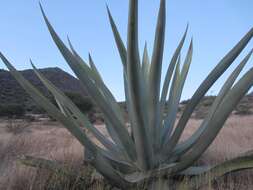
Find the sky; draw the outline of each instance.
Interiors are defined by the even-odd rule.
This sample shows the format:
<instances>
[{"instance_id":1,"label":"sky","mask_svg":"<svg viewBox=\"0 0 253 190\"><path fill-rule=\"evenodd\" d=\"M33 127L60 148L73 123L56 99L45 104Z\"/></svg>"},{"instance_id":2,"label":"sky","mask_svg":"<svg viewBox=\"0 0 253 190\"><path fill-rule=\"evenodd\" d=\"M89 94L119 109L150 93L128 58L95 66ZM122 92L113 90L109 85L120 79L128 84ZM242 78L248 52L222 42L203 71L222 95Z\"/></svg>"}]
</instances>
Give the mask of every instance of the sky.
<instances>
[{"instance_id":1,"label":"sky","mask_svg":"<svg viewBox=\"0 0 253 190\"><path fill-rule=\"evenodd\" d=\"M192 63L182 96L182 99L190 98L193 93L211 70L219 61L243 36L253 25L253 0L167 0L167 15L165 49L163 68L163 78L173 52L184 32L185 28L188 22L190 27L186 43L182 53L184 58L191 37L193 37L194 50ZM119 55L116 47L114 41L106 11L106 4L108 4L114 18L125 43L126 41L128 5L128 0L76 0L72 1L66 0L40 0L50 21L58 33L66 43L67 35L68 35L76 49L86 61L88 58L88 52L90 52L104 80L118 100L124 100L124 92L122 76L122 67ZM17 69L22 70L31 68L29 61L30 57L38 68L53 67L58 67L72 74L73 74L56 47L51 38L42 17L37 0L5 0L1 2L0 21L0 49L9 59ZM159 5L159 0L139 0L139 43L140 53L142 54L145 42L147 42L149 53L151 56L156 22ZM232 66L216 84L209 90L208 95L213 95L217 94L225 79L232 70L253 47L253 39L245 49ZM253 58L251 58L244 70L244 72L253 65ZM7 68L0 62L0 68Z\"/></svg>"}]
</instances>

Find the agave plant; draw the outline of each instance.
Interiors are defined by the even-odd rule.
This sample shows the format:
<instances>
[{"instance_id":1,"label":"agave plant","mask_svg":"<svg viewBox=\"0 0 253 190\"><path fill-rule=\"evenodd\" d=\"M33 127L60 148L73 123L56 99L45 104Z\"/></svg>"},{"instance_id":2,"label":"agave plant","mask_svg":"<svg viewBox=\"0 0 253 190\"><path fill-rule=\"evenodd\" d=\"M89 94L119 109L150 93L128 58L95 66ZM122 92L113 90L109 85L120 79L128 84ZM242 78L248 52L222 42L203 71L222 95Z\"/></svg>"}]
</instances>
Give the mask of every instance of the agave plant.
<instances>
[{"instance_id":1,"label":"agave plant","mask_svg":"<svg viewBox=\"0 0 253 190\"><path fill-rule=\"evenodd\" d=\"M156 29L153 52L150 60L146 46L141 61L138 46L138 0L129 0L129 13L127 47L125 47L108 7L107 8L111 26L122 62L126 104L129 117L129 127L124 119L122 111L113 95L104 83L90 55L88 65L75 50L68 38L69 48L64 44L53 28L41 7L43 16L52 38L63 56L82 84L83 89L87 89L90 96L103 113L105 120L105 126L111 138L106 138L88 119L65 94L58 89L39 72L31 62L36 74L56 99L58 106L54 105L27 81L22 76L1 53L0 57L12 74L33 99L53 117L62 123L69 131L86 149L90 156L89 162L112 184L123 189L142 185L147 182L149 188L155 188L155 181L160 178L175 179L175 177L189 177L188 188L201 186L196 182L199 178L203 183L232 171L253 167L253 154L250 152L242 156L213 167L201 166L195 166L196 162L213 141L221 129L232 110L253 84L253 68L249 69L241 78L236 80L252 54L252 49L233 71L227 79L219 92L206 117L202 122L197 131L185 141L179 141L182 134L195 108L210 88L235 60L251 39L253 35L253 27L217 65L209 74L193 95L183 112L178 122L175 122L182 91L192 59L193 44L191 40L186 56L181 67L181 58L180 54L186 38L188 26L172 57L166 73L164 82L161 81L161 76L164 47L166 15L166 0L161 0ZM102 145L95 144L83 129L85 127Z\"/></svg>"}]
</instances>

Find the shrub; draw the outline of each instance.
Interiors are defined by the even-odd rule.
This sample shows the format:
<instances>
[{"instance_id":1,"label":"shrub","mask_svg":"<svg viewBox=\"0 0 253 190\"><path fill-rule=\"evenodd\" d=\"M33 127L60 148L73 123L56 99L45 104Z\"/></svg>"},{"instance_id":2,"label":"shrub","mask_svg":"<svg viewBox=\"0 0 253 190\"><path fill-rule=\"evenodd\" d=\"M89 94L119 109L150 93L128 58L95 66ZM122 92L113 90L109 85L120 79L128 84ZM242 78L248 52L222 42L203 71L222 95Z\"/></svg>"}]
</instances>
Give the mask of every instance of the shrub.
<instances>
[{"instance_id":1,"label":"shrub","mask_svg":"<svg viewBox=\"0 0 253 190\"><path fill-rule=\"evenodd\" d=\"M19 117L24 116L25 112L24 106L19 104L3 104L5 105L0 105L0 116L11 117L15 117L13 116Z\"/></svg>"},{"instance_id":2,"label":"shrub","mask_svg":"<svg viewBox=\"0 0 253 190\"><path fill-rule=\"evenodd\" d=\"M79 93L73 92L65 92L65 96L66 94L72 101L82 112L86 113L92 110L93 106L94 107L92 102L90 98L84 96Z\"/></svg>"}]
</instances>

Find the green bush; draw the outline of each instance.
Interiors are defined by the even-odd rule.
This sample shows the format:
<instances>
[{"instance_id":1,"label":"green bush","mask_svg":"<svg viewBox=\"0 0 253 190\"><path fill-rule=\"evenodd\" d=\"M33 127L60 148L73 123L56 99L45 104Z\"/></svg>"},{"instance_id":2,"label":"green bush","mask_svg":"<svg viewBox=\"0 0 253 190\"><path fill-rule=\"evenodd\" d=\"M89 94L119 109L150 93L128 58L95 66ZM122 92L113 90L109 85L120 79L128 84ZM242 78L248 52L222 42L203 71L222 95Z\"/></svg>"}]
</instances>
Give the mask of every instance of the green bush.
<instances>
[{"instance_id":1,"label":"green bush","mask_svg":"<svg viewBox=\"0 0 253 190\"><path fill-rule=\"evenodd\" d=\"M94 108L94 106L90 98L89 97L85 97L79 93L73 92L65 92L65 93L82 112L86 113L90 111Z\"/></svg>"},{"instance_id":2,"label":"green bush","mask_svg":"<svg viewBox=\"0 0 253 190\"><path fill-rule=\"evenodd\" d=\"M0 116L8 117L12 117L16 116L17 117L24 116L25 112L24 106L20 104L3 104L5 105L0 105Z\"/></svg>"}]
</instances>

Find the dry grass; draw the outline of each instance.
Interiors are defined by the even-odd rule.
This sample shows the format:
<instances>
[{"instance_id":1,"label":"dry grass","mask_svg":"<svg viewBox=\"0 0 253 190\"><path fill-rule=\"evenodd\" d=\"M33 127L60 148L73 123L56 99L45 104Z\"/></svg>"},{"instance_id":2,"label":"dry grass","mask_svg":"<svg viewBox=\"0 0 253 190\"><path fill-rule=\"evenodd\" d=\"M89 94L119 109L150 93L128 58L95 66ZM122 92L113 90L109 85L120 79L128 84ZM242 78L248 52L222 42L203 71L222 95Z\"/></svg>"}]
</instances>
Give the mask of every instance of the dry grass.
<instances>
[{"instance_id":1,"label":"dry grass","mask_svg":"<svg viewBox=\"0 0 253 190\"><path fill-rule=\"evenodd\" d=\"M45 176L46 172L39 173L35 169L27 168L22 166L18 166L16 162L17 158L22 155L30 155L37 156L53 160L56 160L69 163L71 167L78 167L82 162L83 150L81 145L63 128L59 127L59 125L54 122L49 123L45 124L40 122L38 123L32 123L30 127L29 125L30 133L24 132L20 134L15 134L6 132L6 128L3 126L9 123L1 122L0 141L0 189L22 189L42 189L44 189L36 184L44 185L47 181L49 176Z\"/></svg>"},{"instance_id":2,"label":"dry grass","mask_svg":"<svg viewBox=\"0 0 253 190\"><path fill-rule=\"evenodd\" d=\"M47 171L39 170L18 165L16 161L19 156L24 155L28 155L37 156L66 163L72 168L78 168L83 160L83 148L67 131L56 122L33 122L28 125L22 133L10 133L6 127L8 122L1 120L0 123L0 190L57 190L72 189L78 190L83 188L75 182L75 179L58 179ZM229 118L229 119L219 135L214 142L204 154L200 162L207 164L215 164L236 156L237 155L252 149L253 143L253 116L234 116ZM223 190L228 189L232 189L253 190L253 171L244 171L223 178L217 181L213 184L206 187L203 189L219 189ZM184 133L182 138L186 138L193 133L200 124L201 120L191 120ZM103 189L100 183L92 185L91 189ZM99 128L103 131L103 126L100 124Z\"/></svg>"}]
</instances>

